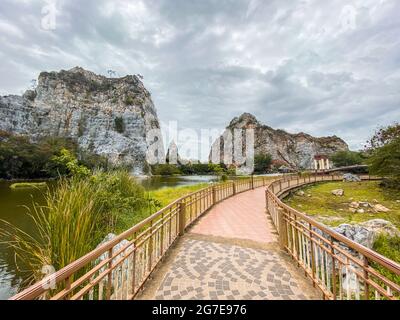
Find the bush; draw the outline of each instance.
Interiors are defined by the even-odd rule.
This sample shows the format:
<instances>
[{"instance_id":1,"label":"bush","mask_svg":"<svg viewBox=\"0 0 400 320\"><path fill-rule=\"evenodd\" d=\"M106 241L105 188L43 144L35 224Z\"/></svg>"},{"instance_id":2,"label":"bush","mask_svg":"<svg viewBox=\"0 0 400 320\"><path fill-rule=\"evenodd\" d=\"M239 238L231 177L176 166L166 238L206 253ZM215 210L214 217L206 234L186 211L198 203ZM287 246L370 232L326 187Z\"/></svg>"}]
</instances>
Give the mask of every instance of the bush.
<instances>
[{"instance_id":1,"label":"bush","mask_svg":"<svg viewBox=\"0 0 400 320\"><path fill-rule=\"evenodd\" d=\"M74 155L67 149L63 149L60 151L60 155L53 156L51 160L55 165L58 169L60 173L61 171L64 175L68 174L78 178L82 177L86 177L90 175L90 171L85 165L80 165L78 161Z\"/></svg>"},{"instance_id":2,"label":"bush","mask_svg":"<svg viewBox=\"0 0 400 320\"><path fill-rule=\"evenodd\" d=\"M117 132L121 134L124 133L125 129L124 121L122 117L116 117L114 120L114 127Z\"/></svg>"},{"instance_id":3,"label":"bush","mask_svg":"<svg viewBox=\"0 0 400 320\"><path fill-rule=\"evenodd\" d=\"M375 132L375 133L372 137L367 143L366 147L366 151L369 152L373 151L387 144L400 137L400 125L399 123L395 123L391 125L386 127L381 128Z\"/></svg>"},{"instance_id":4,"label":"bush","mask_svg":"<svg viewBox=\"0 0 400 320\"><path fill-rule=\"evenodd\" d=\"M128 106L133 105L135 102L134 98L130 96L127 96L125 100L125 104Z\"/></svg>"},{"instance_id":5,"label":"bush","mask_svg":"<svg viewBox=\"0 0 400 320\"><path fill-rule=\"evenodd\" d=\"M386 177L387 179L386 184L391 187L400 188L400 136L387 144L374 150L371 156L367 162L369 165L369 170L371 174Z\"/></svg>"},{"instance_id":6,"label":"bush","mask_svg":"<svg viewBox=\"0 0 400 320\"><path fill-rule=\"evenodd\" d=\"M374 243L374 250L386 257L400 264L400 237L395 237L389 238L381 234ZM376 264L373 266L378 269L383 275L387 277L395 283L400 284L400 276L395 274L380 266Z\"/></svg>"},{"instance_id":7,"label":"bush","mask_svg":"<svg viewBox=\"0 0 400 320\"><path fill-rule=\"evenodd\" d=\"M170 176L173 175L177 174L181 174L181 172L178 166L170 164L157 164L159 165L155 165L151 166L151 170L154 175Z\"/></svg>"},{"instance_id":8,"label":"bush","mask_svg":"<svg viewBox=\"0 0 400 320\"><path fill-rule=\"evenodd\" d=\"M79 163L91 169L100 168L104 169L108 168L108 163L107 159L101 156L85 151L79 149L76 141L67 138L55 137L45 137L36 142L30 142L28 137L13 135L6 132L0 131L0 178L7 179L38 179L55 178L70 173L65 165L54 160L56 156L60 158L62 150L67 150L73 158L79 157Z\"/></svg>"},{"instance_id":9,"label":"bush","mask_svg":"<svg viewBox=\"0 0 400 320\"><path fill-rule=\"evenodd\" d=\"M76 143L70 139L60 138L44 138L35 143L30 142L28 138L24 136L17 136L4 132L0 132L0 178L9 179L22 179L45 178L54 177L58 175L57 168L53 168L51 164L51 160L53 156L58 154L63 149L71 150L71 153L76 154L78 149Z\"/></svg>"},{"instance_id":10,"label":"bush","mask_svg":"<svg viewBox=\"0 0 400 320\"><path fill-rule=\"evenodd\" d=\"M69 264L95 248L109 232L114 232L127 227L124 223L128 217L140 210L145 204L145 191L127 171L116 171L110 173L96 172L92 175L82 178L78 177L64 178L60 180L57 187L54 191L46 193L46 206L34 205L34 210L30 214L38 230L39 236L35 239L13 226L9 225L1 231L2 238L8 239L8 244L15 249L17 261L26 265L31 272L28 278L30 282L40 280L43 276L41 271L43 266L48 265L54 266L58 270Z\"/></svg>"},{"instance_id":11,"label":"bush","mask_svg":"<svg viewBox=\"0 0 400 320\"><path fill-rule=\"evenodd\" d=\"M336 167L343 167L362 164L363 163L365 159L361 153L360 152L346 151L340 151L331 156L332 163L333 162Z\"/></svg>"},{"instance_id":12,"label":"bush","mask_svg":"<svg viewBox=\"0 0 400 320\"><path fill-rule=\"evenodd\" d=\"M255 155L254 162L254 173L261 174L266 173L270 168L272 163L272 159L271 155L267 154L257 154L259 155Z\"/></svg>"}]
</instances>

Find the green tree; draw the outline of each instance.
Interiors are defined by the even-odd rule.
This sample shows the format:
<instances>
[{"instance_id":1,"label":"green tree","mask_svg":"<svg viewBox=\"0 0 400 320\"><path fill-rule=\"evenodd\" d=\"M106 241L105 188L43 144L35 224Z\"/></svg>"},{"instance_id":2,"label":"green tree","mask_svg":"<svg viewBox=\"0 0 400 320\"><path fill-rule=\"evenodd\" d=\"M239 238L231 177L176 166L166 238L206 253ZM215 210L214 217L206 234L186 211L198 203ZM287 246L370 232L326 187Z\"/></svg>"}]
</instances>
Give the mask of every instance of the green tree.
<instances>
[{"instance_id":1,"label":"green tree","mask_svg":"<svg viewBox=\"0 0 400 320\"><path fill-rule=\"evenodd\" d=\"M365 159L364 158L360 152L348 151L340 151L331 156L331 159L336 167L343 167L361 164L363 163Z\"/></svg>"},{"instance_id":2,"label":"green tree","mask_svg":"<svg viewBox=\"0 0 400 320\"><path fill-rule=\"evenodd\" d=\"M370 157L367 161L369 165L369 170L371 174L382 176L388 178L385 185L391 187L400 188L400 137L397 137L386 144L382 146L375 149Z\"/></svg>"},{"instance_id":3,"label":"green tree","mask_svg":"<svg viewBox=\"0 0 400 320\"><path fill-rule=\"evenodd\" d=\"M181 172L177 166L176 165L168 164L159 164L151 166L152 173L155 175L169 176L177 174L180 174Z\"/></svg>"},{"instance_id":4,"label":"green tree","mask_svg":"<svg viewBox=\"0 0 400 320\"><path fill-rule=\"evenodd\" d=\"M70 151L66 149L61 149L60 154L52 157L52 162L54 162L62 173L67 173L75 177L85 177L89 176L91 172L88 168L83 165L80 165L77 159Z\"/></svg>"},{"instance_id":5,"label":"green tree","mask_svg":"<svg viewBox=\"0 0 400 320\"><path fill-rule=\"evenodd\" d=\"M269 169L271 165L272 161L272 159L271 155L267 154L256 154L254 160L254 173L261 174L266 173Z\"/></svg>"},{"instance_id":6,"label":"green tree","mask_svg":"<svg viewBox=\"0 0 400 320\"><path fill-rule=\"evenodd\" d=\"M376 149L381 147L391 142L397 138L400 137L400 124L398 123L397 123L392 124L392 125L378 129L372 137L367 143L366 148L366 150L372 152Z\"/></svg>"}]
</instances>

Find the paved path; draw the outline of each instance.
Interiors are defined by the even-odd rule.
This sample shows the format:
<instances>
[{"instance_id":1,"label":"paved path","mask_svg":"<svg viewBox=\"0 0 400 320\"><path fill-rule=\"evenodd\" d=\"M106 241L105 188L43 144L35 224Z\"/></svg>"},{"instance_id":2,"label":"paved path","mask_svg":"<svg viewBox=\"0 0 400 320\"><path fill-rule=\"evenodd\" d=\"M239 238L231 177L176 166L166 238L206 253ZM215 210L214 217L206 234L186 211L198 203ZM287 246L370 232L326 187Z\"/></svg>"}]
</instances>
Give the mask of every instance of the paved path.
<instances>
[{"instance_id":1,"label":"paved path","mask_svg":"<svg viewBox=\"0 0 400 320\"><path fill-rule=\"evenodd\" d=\"M236 196L226 200L216 206L195 225L191 231L192 233L238 239L244 239L264 243L277 242L277 237L274 229L265 211L265 188L258 188L258 189L239 194Z\"/></svg>"},{"instance_id":2,"label":"paved path","mask_svg":"<svg viewBox=\"0 0 400 320\"><path fill-rule=\"evenodd\" d=\"M320 297L309 281L293 263L288 256L279 249L277 242L277 236L270 220L265 212L264 187L237 195L222 202L210 210L178 243L149 282L139 299L162 299L173 300L190 299L201 300L208 299L223 300L230 299L234 300L247 299L255 300L290 299L319 299Z\"/></svg>"}]
</instances>

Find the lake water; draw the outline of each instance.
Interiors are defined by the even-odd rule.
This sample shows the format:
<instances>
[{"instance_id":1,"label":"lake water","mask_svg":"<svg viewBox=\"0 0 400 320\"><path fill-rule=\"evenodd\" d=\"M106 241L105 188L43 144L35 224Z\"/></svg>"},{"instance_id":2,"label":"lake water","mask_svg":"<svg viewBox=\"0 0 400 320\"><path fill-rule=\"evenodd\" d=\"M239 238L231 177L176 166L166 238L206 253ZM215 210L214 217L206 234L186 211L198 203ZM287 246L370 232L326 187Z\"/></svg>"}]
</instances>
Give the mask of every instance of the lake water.
<instances>
[{"instance_id":1,"label":"lake water","mask_svg":"<svg viewBox=\"0 0 400 320\"><path fill-rule=\"evenodd\" d=\"M31 235L35 235L35 229L31 218L26 214L34 201L39 204L44 204L44 197L43 192L47 189L26 189L14 190L10 189L11 182L4 182L0 181L0 218L17 227ZM14 255L13 251L3 244L0 243L0 300L8 298L17 293L17 289L22 279L22 274L19 272L14 260ZM155 190L170 187L184 186L217 181L217 177L213 176L175 176L173 177L161 177L139 178L140 183L148 190ZM51 185L56 182L50 182Z\"/></svg>"}]
</instances>

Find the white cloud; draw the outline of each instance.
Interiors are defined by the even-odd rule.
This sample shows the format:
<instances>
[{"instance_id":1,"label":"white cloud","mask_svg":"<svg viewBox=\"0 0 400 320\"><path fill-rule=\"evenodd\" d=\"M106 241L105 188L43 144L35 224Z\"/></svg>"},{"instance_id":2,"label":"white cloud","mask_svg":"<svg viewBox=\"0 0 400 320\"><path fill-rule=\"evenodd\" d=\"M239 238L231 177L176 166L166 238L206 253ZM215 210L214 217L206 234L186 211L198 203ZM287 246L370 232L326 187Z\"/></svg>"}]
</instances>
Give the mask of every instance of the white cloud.
<instances>
[{"instance_id":1,"label":"white cloud","mask_svg":"<svg viewBox=\"0 0 400 320\"><path fill-rule=\"evenodd\" d=\"M181 128L224 128L233 117L245 111L254 113L261 121L271 126L294 131L304 131L318 136L336 134L346 139L352 147L359 148L377 126L400 120L400 43L398 39L400 3L395 0L343 0L331 1L305 0L294 3L289 0L260 1L208 0L197 1L175 0L172 5L170 0L85 0L59 0L59 13L57 17L57 28L51 32L40 31L42 0L24 1L1 0L0 5L0 55L2 59L0 81L0 92L19 93L42 70L67 69L77 64L103 74L109 69L116 70L120 75L141 73L151 92L162 121L178 120Z\"/></svg>"}]
</instances>

